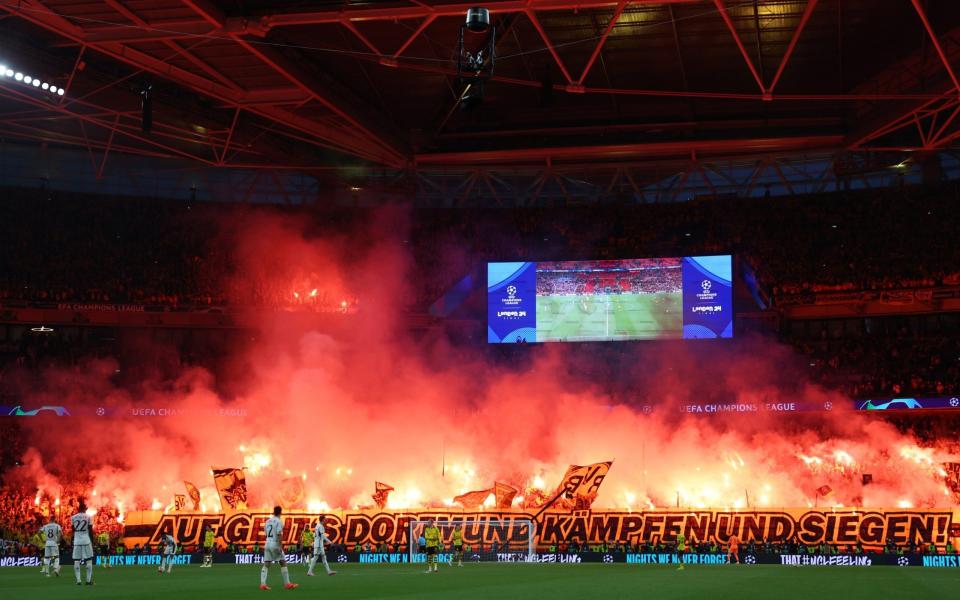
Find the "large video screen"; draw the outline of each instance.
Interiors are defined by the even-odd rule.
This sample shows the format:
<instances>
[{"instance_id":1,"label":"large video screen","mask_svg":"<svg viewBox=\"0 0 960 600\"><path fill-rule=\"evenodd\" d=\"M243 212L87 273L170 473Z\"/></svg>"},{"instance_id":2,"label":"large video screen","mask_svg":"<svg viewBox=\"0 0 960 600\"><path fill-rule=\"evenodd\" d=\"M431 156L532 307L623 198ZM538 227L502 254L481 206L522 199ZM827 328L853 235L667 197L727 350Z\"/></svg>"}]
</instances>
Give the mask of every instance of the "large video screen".
<instances>
[{"instance_id":1,"label":"large video screen","mask_svg":"<svg viewBox=\"0 0 960 600\"><path fill-rule=\"evenodd\" d=\"M729 338L733 336L732 260L730 255L587 261L488 263L488 343L570 342Z\"/></svg>"}]
</instances>

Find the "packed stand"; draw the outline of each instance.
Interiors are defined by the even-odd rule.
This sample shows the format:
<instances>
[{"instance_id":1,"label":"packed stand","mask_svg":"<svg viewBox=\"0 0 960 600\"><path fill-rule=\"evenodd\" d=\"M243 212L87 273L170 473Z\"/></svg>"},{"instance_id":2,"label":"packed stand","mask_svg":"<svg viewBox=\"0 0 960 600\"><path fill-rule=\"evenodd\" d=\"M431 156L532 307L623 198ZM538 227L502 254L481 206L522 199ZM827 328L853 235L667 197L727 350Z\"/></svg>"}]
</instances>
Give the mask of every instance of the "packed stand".
<instances>
[{"instance_id":1,"label":"packed stand","mask_svg":"<svg viewBox=\"0 0 960 600\"><path fill-rule=\"evenodd\" d=\"M957 314L948 314L913 317L888 317L881 319L854 319L800 323L807 331L793 331L797 324L788 324L786 339L809 359L812 377L855 398L914 397L957 395L960 391L960 327Z\"/></svg>"},{"instance_id":2,"label":"packed stand","mask_svg":"<svg viewBox=\"0 0 960 600\"><path fill-rule=\"evenodd\" d=\"M960 249L952 229L960 219L959 190L955 183L935 191L912 188L843 192L786 198L712 199L670 204L502 209L411 209L409 231L401 222L395 226L413 256L412 295L399 303L424 309L459 279L487 261L632 259L653 256L679 256L714 253L735 254L754 270L762 287L777 300L819 292L929 287L960 284ZM243 303L253 305L336 305L346 300L332 295L308 268L291 273L290 283L257 276L226 282L235 257L217 233L228 219L248 207L120 198L107 199L36 191L8 190L0 209L0 232L9 251L0 256L0 301L15 300L203 306ZM322 211L274 207L261 209L305 218L312 236L338 236L372 216L369 209L326 209Z\"/></svg>"}]
</instances>

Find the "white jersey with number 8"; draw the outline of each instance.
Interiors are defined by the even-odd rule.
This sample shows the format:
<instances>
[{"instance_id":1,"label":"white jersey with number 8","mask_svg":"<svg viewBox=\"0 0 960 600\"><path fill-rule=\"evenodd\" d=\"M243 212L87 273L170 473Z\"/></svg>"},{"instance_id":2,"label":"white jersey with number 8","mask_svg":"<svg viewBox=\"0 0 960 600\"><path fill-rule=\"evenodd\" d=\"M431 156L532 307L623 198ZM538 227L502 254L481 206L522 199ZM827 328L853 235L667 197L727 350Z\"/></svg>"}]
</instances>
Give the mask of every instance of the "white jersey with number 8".
<instances>
[{"instance_id":1,"label":"white jersey with number 8","mask_svg":"<svg viewBox=\"0 0 960 600\"><path fill-rule=\"evenodd\" d=\"M90 533L92 528L92 524L90 516L85 513L79 513L71 517L71 524L73 531L73 546L86 545L91 545Z\"/></svg>"},{"instance_id":2,"label":"white jersey with number 8","mask_svg":"<svg viewBox=\"0 0 960 600\"><path fill-rule=\"evenodd\" d=\"M62 536L62 529L60 525L56 523L48 523L41 528L41 533L45 540L45 546L50 546L57 547Z\"/></svg>"}]
</instances>

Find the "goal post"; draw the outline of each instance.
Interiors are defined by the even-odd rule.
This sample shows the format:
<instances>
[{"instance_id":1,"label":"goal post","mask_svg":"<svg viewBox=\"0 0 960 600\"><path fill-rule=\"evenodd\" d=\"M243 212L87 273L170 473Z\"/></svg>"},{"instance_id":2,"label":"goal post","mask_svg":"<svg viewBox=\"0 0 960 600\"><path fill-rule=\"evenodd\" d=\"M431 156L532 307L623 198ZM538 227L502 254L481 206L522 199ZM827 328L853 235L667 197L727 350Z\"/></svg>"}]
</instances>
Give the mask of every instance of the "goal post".
<instances>
[{"instance_id":1,"label":"goal post","mask_svg":"<svg viewBox=\"0 0 960 600\"><path fill-rule=\"evenodd\" d=\"M465 520L433 521L440 531L439 562L450 562L454 556L453 537L457 525L461 527L463 543L463 560L473 562L487 561L498 562L529 562L535 560L537 551L536 540L537 534L536 523L529 519L493 519L479 520L463 519ZM428 520L410 520L407 532L409 562L426 562L426 549L421 543Z\"/></svg>"}]
</instances>

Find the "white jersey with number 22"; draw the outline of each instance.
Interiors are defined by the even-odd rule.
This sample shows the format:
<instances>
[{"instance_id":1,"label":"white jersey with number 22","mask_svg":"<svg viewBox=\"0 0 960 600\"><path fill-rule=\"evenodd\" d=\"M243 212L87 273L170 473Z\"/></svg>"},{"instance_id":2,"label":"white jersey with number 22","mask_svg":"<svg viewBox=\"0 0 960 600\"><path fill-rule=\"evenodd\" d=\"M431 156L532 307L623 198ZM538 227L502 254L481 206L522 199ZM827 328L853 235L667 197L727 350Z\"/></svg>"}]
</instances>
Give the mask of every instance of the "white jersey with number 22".
<instances>
[{"instance_id":1,"label":"white jersey with number 22","mask_svg":"<svg viewBox=\"0 0 960 600\"><path fill-rule=\"evenodd\" d=\"M92 524L90 516L85 513L79 513L71 517L71 524L73 531L73 546L84 545L91 545L90 532L91 534Z\"/></svg>"},{"instance_id":2,"label":"white jersey with number 22","mask_svg":"<svg viewBox=\"0 0 960 600\"><path fill-rule=\"evenodd\" d=\"M274 516L267 520L265 527L266 547L278 548L282 545L283 527L283 521L279 518Z\"/></svg>"}]
</instances>

